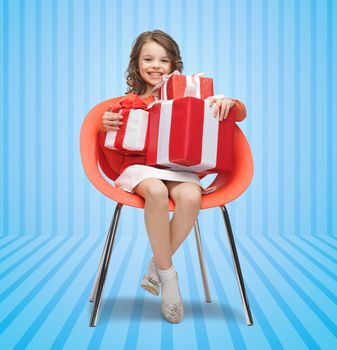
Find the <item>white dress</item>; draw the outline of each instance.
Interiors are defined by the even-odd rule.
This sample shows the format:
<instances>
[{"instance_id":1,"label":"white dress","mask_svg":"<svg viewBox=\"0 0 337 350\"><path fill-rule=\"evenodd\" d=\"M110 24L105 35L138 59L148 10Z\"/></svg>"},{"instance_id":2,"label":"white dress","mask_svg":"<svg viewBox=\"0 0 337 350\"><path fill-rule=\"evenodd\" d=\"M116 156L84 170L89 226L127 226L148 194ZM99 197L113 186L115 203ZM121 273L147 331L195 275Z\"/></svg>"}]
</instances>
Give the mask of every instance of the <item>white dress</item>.
<instances>
[{"instance_id":1,"label":"white dress","mask_svg":"<svg viewBox=\"0 0 337 350\"><path fill-rule=\"evenodd\" d=\"M187 172L175 171L165 169L161 169L150 166L144 165L132 165L126 168L115 181L116 187L122 190L132 193L134 189L139 183L148 178L154 178L164 180L183 182L188 182L198 184L201 188L203 194L209 193L214 191L216 187L210 187L206 189L201 185L199 176L196 174Z\"/></svg>"}]
</instances>

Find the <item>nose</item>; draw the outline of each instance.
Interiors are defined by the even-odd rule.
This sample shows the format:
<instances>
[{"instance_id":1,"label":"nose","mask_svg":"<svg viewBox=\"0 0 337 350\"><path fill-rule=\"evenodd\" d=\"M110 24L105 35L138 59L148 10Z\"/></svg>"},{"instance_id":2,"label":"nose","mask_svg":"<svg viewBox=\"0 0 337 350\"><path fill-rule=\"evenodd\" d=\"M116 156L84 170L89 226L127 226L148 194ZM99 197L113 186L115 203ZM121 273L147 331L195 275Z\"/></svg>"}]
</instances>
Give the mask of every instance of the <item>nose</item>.
<instances>
[{"instance_id":1,"label":"nose","mask_svg":"<svg viewBox=\"0 0 337 350\"><path fill-rule=\"evenodd\" d=\"M160 62L155 60L154 60L152 65L154 69L155 68L159 68L160 66Z\"/></svg>"}]
</instances>

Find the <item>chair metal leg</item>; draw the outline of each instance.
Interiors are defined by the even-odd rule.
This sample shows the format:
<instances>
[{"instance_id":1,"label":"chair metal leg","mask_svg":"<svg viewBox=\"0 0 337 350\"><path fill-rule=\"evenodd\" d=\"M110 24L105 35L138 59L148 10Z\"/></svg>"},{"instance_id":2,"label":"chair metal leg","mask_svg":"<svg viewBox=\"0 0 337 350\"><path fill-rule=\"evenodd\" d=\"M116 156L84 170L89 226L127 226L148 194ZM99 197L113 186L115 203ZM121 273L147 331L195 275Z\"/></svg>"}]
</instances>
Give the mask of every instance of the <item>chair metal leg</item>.
<instances>
[{"instance_id":1,"label":"chair metal leg","mask_svg":"<svg viewBox=\"0 0 337 350\"><path fill-rule=\"evenodd\" d=\"M237 279L242 300L244 307L247 325L252 325L253 321L251 312L248 300L245 289L244 282L241 269L237 252L233 234L229 218L228 212L225 206L220 206L223 216L225 225L227 230L226 230L234 265Z\"/></svg>"},{"instance_id":2,"label":"chair metal leg","mask_svg":"<svg viewBox=\"0 0 337 350\"><path fill-rule=\"evenodd\" d=\"M102 269L104 257L106 254L106 250L107 244L109 237L109 233L106 238L100 261L94 284L91 292L89 300L90 302L94 302L94 301L96 297L98 284ZM110 232L113 222L113 220L110 225L109 232Z\"/></svg>"},{"instance_id":3,"label":"chair metal leg","mask_svg":"<svg viewBox=\"0 0 337 350\"><path fill-rule=\"evenodd\" d=\"M211 302L211 298L208 283L205 266L203 251L202 246L200 231L198 222L198 218L195 222L194 226L195 236L197 247L200 267L202 279L204 289L205 299L206 302L209 303Z\"/></svg>"},{"instance_id":4,"label":"chair metal leg","mask_svg":"<svg viewBox=\"0 0 337 350\"><path fill-rule=\"evenodd\" d=\"M122 206L119 202L116 206L114 214L109 230L107 239L101 261L97 279L97 287L96 283L93 291L94 301L90 322L91 327L96 327L97 318L102 296L105 281L108 270L112 250L114 242L115 234L116 232Z\"/></svg>"}]
</instances>

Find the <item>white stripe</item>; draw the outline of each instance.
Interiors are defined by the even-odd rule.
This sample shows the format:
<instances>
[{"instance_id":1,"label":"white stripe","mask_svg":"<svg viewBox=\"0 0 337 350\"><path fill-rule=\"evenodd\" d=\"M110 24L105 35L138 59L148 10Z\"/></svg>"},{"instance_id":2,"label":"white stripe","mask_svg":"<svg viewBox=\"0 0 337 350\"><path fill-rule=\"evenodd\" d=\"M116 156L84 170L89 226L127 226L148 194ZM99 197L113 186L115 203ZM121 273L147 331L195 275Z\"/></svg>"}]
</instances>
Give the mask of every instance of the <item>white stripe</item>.
<instances>
[{"instance_id":1,"label":"white stripe","mask_svg":"<svg viewBox=\"0 0 337 350\"><path fill-rule=\"evenodd\" d=\"M218 135L219 123L218 118L214 118L214 113L215 104L211 108L206 100L204 103L204 114L202 142L202 149L201 164L197 165L186 168L190 171L202 171L214 168L216 165L217 155Z\"/></svg>"},{"instance_id":2,"label":"white stripe","mask_svg":"<svg viewBox=\"0 0 337 350\"><path fill-rule=\"evenodd\" d=\"M107 148L115 150L117 149L114 146L117 133L118 132L114 130L112 131L108 131L106 134L106 136L104 146Z\"/></svg>"},{"instance_id":3,"label":"white stripe","mask_svg":"<svg viewBox=\"0 0 337 350\"><path fill-rule=\"evenodd\" d=\"M196 89L196 96L197 98L201 98L201 94L200 81L200 77L195 77Z\"/></svg>"},{"instance_id":4,"label":"white stripe","mask_svg":"<svg viewBox=\"0 0 337 350\"><path fill-rule=\"evenodd\" d=\"M186 87L184 92L184 96L186 97L189 96L193 97L200 98L201 94L200 93L200 78L198 77L194 77L194 80L192 76L186 76Z\"/></svg>"},{"instance_id":5,"label":"white stripe","mask_svg":"<svg viewBox=\"0 0 337 350\"><path fill-rule=\"evenodd\" d=\"M172 164L169 160L169 148L170 130L171 126L172 108L173 100L169 100L161 104L161 108L159 126L158 136L157 163L163 165L168 166Z\"/></svg>"},{"instance_id":6,"label":"white stripe","mask_svg":"<svg viewBox=\"0 0 337 350\"><path fill-rule=\"evenodd\" d=\"M130 111L125 134L123 141L123 149L134 151L140 151L144 150L147 129L148 125L149 113L141 109L131 109Z\"/></svg>"},{"instance_id":7,"label":"white stripe","mask_svg":"<svg viewBox=\"0 0 337 350\"><path fill-rule=\"evenodd\" d=\"M161 99L166 101L167 99L167 87L168 79L164 84L161 89Z\"/></svg>"}]
</instances>

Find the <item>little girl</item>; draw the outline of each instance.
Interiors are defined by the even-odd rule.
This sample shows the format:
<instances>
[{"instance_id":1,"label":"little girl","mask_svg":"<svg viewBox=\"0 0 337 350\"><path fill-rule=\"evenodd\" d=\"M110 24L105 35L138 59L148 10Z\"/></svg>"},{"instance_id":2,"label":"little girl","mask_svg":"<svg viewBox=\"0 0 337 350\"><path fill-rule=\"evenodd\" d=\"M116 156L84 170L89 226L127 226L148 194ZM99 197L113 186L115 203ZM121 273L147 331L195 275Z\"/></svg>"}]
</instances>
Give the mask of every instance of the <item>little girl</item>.
<instances>
[{"instance_id":1,"label":"little girl","mask_svg":"<svg viewBox=\"0 0 337 350\"><path fill-rule=\"evenodd\" d=\"M118 129L123 122L120 114L108 112L103 114L100 130L100 145L108 161L119 175L114 184L124 190L138 194L145 199L144 213L146 228L153 252L153 256L149 263L147 272L142 281L142 288L156 295L162 294L162 311L165 318L172 323L179 323L183 317L183 304L178 283L178 276L172 261L172 256L185 239L193 226L200 208L202 189L198 175L190 173L165 170L145 165L145 156L124 156L104 147L105 132ZM117 103L126 98L139 98L147 105L158 99L159 91L152 92L155 85L160 82L162 74L169 74L176 70L182 72L183 66L178 45L169 35L159 30L141 33L134 42L126 75L128 88L127 95L113 100ZM210 99L210 105L216 104L214 112L220 121L226 118L231 108L237 108L237 121L245 118L245 107L241 102L227 98L221 99ZM170 222L168 209L169 197L175 202L175 208L173 216Z\"/></svg>"}]
</instances>

